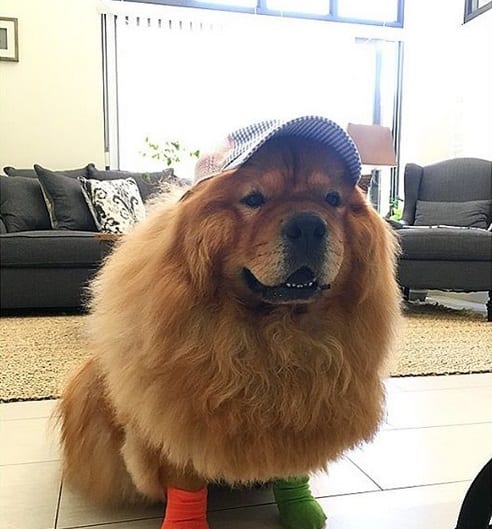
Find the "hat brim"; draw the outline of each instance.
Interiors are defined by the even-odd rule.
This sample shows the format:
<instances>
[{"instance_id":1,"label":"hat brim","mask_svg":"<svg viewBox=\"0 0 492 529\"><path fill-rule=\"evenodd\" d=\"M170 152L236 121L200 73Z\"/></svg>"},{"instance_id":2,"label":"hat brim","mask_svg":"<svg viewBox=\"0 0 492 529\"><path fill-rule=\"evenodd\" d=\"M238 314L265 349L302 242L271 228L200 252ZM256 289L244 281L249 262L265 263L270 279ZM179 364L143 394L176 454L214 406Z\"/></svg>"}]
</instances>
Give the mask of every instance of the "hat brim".
<instances>
[{"instance_id":1,"label":"hat brim","mask_svg":"<svg viewBox=\"0 0 492 529\"><path fill-rule=\"evenodd\" d=\"M235 146L227 156L220 171L198 178L197 182L210 178L227 170L238 168L250 159L261 147L274 138L289 136L299 137L317 142L335 151L343 161L347 169L347 179L354 186L360 178L361 168L361 160L356 146L346 131L336 123L327 118L320 116L303 116L289 120L277 120L267 121L252 125L231 133L230 138Z\"/></svg>"}]
</instances>

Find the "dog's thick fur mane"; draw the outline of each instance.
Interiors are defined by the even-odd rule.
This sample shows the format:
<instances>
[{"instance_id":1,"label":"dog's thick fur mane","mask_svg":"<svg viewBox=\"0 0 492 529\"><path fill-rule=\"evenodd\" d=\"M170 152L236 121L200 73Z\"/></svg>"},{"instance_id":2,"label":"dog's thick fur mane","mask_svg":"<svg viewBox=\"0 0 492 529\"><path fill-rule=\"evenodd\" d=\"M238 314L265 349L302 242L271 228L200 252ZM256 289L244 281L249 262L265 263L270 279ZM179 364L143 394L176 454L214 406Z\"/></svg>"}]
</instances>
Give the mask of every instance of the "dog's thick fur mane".
<instances>
[{"instance_id":1,"label":"dog's thick fur mane","mask_svg":"<svg viewBox=\"0 0 492 529\"><path fill-rule=\"evenodd\" d=\"M381 416L383 393L380 381L381 367L391 345L398 306L393 268L394 240L381 219L370 209L358 203L346 218L357 235L350 244L351 275L338 295L308 307L247 305L238 302L220 281L220 254L225 237L216 237L218 248L204 247L200 238L206 230L224 230L218 219L209 216L215 200L208 195L206 207L200 204L201 189L176 205L155 207L150 219L124 238L94 283L90 335L118 424L132 426L153 449L163 453L174 465L185 467L191 461L198 474L212 480L243 481L264 480L276 476L288 476L320 468L347 448L372 436ZM199 220L188 226L190 207Z\"/></svg>"},{"instance_id":2,"label":"dog's thick fur mane","mask_svg":"<svg viewBox=\"0 0 492 529\"><path fill-rule=\"evenodd\" d=\"M399 316L399 292L395 277L396 239L385 221L368 205L361 191L345 181L344 169L336 155L310 142L282 139L265 144L243 167L198 183L174 204L156 200L147 218L118 242L91 286L91 309L88 321L91 356L67 384L59 403L64 460L64 479L99 501L161 500L166 486L196 490L209 481L244 483L291 477L319 469L353 446L373 436L382 417L384 394L380 376L392 347ZM324 227L322 267L316 270L316 293L307 300L294 296L279 300L257 295L243 278L246 269L267 289L277 289L307 264L290 264L286 254L285 226L295 213L315 214ZM245 197L261 191L267 198L259 209L244 204ZM334 205L325 199L337 192L341 201Z\"/></svg>"}]
</instances>

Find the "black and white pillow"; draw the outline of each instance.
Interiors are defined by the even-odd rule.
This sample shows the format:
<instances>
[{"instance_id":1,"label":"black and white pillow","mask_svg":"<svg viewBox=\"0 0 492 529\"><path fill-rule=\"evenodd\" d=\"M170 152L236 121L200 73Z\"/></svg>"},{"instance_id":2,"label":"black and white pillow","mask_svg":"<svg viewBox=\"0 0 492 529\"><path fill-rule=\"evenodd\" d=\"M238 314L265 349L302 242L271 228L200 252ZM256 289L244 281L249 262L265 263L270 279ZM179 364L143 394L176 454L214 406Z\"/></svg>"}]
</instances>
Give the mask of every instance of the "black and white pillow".
<instances>
[{"instance_id":1,"label":"black and white pillow","mask_svg":"<svg viewBox=\"0 0 492 529\"><path fill-rule=\"evenodd\" d=\"M145 207L137 185L135 179L131 178L108 180L87 179L83 177L79 177L83 193L96 225L100 232L111 233L126 233L131 230L136 223L145 218Z\"/></svg>"}]
</instances>

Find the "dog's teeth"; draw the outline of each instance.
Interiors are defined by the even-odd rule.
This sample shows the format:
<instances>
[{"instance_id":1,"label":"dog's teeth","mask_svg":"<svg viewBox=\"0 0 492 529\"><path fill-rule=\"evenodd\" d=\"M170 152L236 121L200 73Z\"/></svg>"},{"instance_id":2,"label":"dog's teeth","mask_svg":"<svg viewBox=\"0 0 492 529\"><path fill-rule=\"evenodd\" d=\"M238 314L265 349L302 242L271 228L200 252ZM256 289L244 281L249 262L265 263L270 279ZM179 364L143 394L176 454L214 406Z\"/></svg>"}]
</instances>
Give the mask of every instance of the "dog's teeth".
<instances>
[{"instance_id":1,"label":"dog's teeth","mask_svg":"<svg viewBox=\"0 0 492 529\"><path fill-rule=\"evenodd\" d=\"M311 287L315 284L316 280L315 278L314 280L306 283L300 284L289 283L285 283L286 287L291 288L295 288L299 289Z\"/></svg>"}]
</instances>

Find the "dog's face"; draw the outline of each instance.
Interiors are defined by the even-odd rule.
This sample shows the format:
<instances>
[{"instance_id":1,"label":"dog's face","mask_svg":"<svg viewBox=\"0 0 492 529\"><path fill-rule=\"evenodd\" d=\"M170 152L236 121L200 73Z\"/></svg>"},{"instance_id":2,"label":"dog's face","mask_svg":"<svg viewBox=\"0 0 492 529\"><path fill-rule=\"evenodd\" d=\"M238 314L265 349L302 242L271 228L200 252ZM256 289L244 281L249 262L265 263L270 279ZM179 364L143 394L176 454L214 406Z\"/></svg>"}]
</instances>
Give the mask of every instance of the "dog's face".
<instances>
[{"instance_id":1,"label":"dog's face","mask_svg":"<svg viewBox=\"0 0 492 529\"><path fill-rule=\"evenodd\" d=\"M193 252L192 267L213 267L212 273L219 278L222 288L232 289L234 295L247 300L254 299L271 304L295 304L312 302L322 296L327 296L343 273L350 235L347 229L346 216L366 206L361 192L347 182L345 166L338 156L317 144L305 140L290 138L282 138L269 141L244 165L239 169L198 184L183 203L183 208L194 210L185 215L189 222L185 230L190 231L187 246Z\"/></svg>"}]
</instances>

